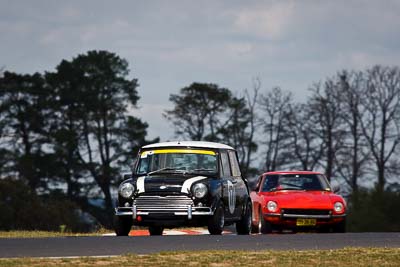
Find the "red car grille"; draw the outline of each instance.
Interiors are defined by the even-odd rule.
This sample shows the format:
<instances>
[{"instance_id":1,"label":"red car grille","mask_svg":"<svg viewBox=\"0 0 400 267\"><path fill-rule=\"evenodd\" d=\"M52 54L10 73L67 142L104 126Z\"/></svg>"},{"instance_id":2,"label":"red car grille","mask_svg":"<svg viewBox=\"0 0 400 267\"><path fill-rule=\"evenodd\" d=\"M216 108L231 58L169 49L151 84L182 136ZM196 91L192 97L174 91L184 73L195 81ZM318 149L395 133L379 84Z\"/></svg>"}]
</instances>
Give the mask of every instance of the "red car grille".
<instances>
[{"instance_id":1,"label":"red car grille","mask_svg":"<svg viewBox=\"0 0 400 267\"><path fill-rule=\"evenodd\" d=\"M305 215L330 215L331 213L331 211L329 210L311 209L283 209L282 212L284 214L288 214Z\"/></svg>"}]
</instances>

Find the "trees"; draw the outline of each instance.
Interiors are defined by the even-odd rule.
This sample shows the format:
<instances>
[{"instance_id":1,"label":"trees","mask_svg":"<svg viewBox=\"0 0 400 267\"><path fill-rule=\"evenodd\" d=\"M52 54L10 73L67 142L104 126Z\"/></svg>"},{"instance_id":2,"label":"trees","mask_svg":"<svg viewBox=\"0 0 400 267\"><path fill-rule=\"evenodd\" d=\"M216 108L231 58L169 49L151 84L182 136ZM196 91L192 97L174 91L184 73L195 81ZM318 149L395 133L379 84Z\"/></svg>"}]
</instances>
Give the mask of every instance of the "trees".
<instances>
[{"instance_id":1,"label":"trees","mask_svg":"<svg viewBox=\"0 0 400 267\"><path fill-rule=\"evenodd\" d=\"M47 185L45 181L49 174L50 170L47 163L49 159L45 150L47 143L46 133L50 130L46 119L50 113L48 102L49 96L51 95L42 75L37 73L30 75L22 75L6 71L0 81L0 87L1 91L0 96L0 111L2 122L2 138L3 160L8 169L11 173L15 173L30 186L31 190L36 190L40 188L45 189Z\"/></svg>"},{"instance_id":2,"label":"trees","mask_svg":"<svg viewBox=\"0 0 400 267\"><path fill-rule=\"evenodd\" d=\"M323 144L319 138L315 128L314 122L309 118L312 116L312 112L310 108L307 104L296 103L290 106L290 111L285 118L288 129L288 143L291 153L288 153L288 157L291 161L290 165L295 169L308 170L315 170L322 157L323 149Z\"/></svg>"},{"instance_id":3,"label":"trees","mask_svg":"<svg viewBox=\"0 0 400 267\"><path fill-rule=\"evenodd\" d=\"M54 130L51 135L60 170L59 177L68 184L68 195L77 197L81 196L82 190L79 179L89 177L100 189L104 197L108 216L103 223L107 225L111 223L112 207L111 186L115 184L120 176L121 164L131 161L135 152L140 146L145 144L146 129L148 125L136 118L128 115L129 109L135 108L139 97L136 89L138 85L136 79L127 79L129 72L127 61L108 51L90 51L86 54L80 55L70 61L63 60L55 73L48 73L47 78L57 97L53 99L53 107L55 111ZM93 187L89 186L88 190L84 191L85 194L93 193Z\"/></svg>"},{"instance_id":4,"label":"trees","mask_svg":"<svg viewBox=\"0 0 400 267\"><path fill-rule=\"evenodd\" d=\"M246 97L235 97L228 88L220 88L217 84L194 83L189 86L181 89L179 95L173 94L170 97L170 101L174 104L174 108L165 112L164 116L174 124L176 136L184 138L188 138L192 140L201 140L221 142L231 145L237 148L240 162L242 166L242 172L246 177L250 169L251 154L256 151L257 147L254 141L255 123L255 106L259 88L259 84L254 84L253 93L253 97L246 91Z\"/></svg>"},{"instance_id":5,"label":"trees","mask_svg":"<svg viewBox=\"0 0 400 267\"><path fill-rule=\"evenodd\" d=\"M115 54L105 51L90 51L70 60L64 60L57 66L56 71L44 74L23 75L7 72L0 79L0 128L1 137L0 141L2 177L12 176L26 182L34 193L46 194L65 189L66 195L84 210L91 213L105 226L110 226L112 222L112 204L111 188L120 178L121 169L128 169L139 147L149 142L145 139L148 125L139 119L129 115L130 111L135 108L139 97L136 89L138 85L137 80L128 78L129 71L127 62ZM104 209L90 204L89 198L104 196Z\"/></svg>"},{"instance_id":6,"label":"trees","mask_svg":"<svg viewBox=\"0 0 400 267\"><path fill-rule=\"evenodd\" d=\"M389 67L375 66L366 71L366 89L363 96L362 101L363 112L359 115L360 119L360 126L369 146L372 157L377 170L377 180L376 187L379 192L383 192L385 186L387 181L387 174L386 169L400 142L400 71L398 67Z\"/></svg>"},{"instance_id":7,"label":"trees","mask_svg":"<svg viewBox=\"0 0 400 267\"><path fill-rule=\"evenodd\" d=\"M176 136L187 138L191 140L200 140L217 141L218 130L225 122L222 115L227 108L232 97L231 92L225 88L220 88L217 84L194 83L189 86L181 89L179 94L170 94L170 100L174 105L174 109L165 111L164 116L174 124Z\"/></svg>"},{"instance_id":8,"label":"trees","mask_svg":"<svg viewBox=\"0 0 400 267\"><path fill-rule=\"evenodd\" d=\"M346 137L343 142L342 150L336 155L337 171L348 185L354 197L356 197L359 190L359 178L366 174L366 170L363 167L369 159L369 154L366 148L367 145L361 129L361 114L363 113L362 100L365 94L365 74L362 72L355 72L343 71L337 74L339 82L338 85L338 102L341 107L341 117L343 120Z\"/></svg>"},{"instance_id":9,"label":"trees","mask_svg":"<svg viewBox=\"0 0 400 267\"><path fill-rule=\"evenodd\" d=\"M292 97L291 93L286 93L280 87L276 87L260 97L259 103L261 111L260 120L260 124L263 129L261 137L263 141L261 141L266 147L264 158L264 166L266 171L272 171L282 167L288 163L287 158L285 154L289 138L288 132L284 125L286 119L290 112Z\"/></svg>"},{"instance_id":10,"label":"trees","mask_svg":"<svg viewBox=\"0 0 400 267\"><path fill-rule=\"evenodd\" d=\"M334 173L335 159L338 152L341 149L344 136L343 121L340 115L342 112L340 109L341 106L338 101L339 97L338 98L337 82L333 79L328 79L323 83L315 83L311 89L312 94L307 104L308 104L311 110L310 115L310 120L314 123L314 128L310 129L316 134L321 141L323 146L323 161L320 161L324 169L325 174L328 180L330 181Z\"/></svg>"}]
</instances>

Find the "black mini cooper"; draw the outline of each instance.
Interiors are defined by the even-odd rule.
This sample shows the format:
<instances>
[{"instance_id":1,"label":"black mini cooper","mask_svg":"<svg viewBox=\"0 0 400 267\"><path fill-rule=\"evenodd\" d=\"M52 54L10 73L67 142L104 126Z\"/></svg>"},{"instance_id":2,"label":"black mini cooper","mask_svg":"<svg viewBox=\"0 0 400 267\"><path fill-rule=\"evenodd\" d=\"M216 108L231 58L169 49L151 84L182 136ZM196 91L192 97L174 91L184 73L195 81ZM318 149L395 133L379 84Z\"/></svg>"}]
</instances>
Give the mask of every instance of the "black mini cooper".
<instances>
[{"instance_id":1,"label":"black mini cooper","mask_svg":"<svg viewBox=\"0 0 400 267\"><path fill-rule=\"evenodd\" d=\"M236 223L237 234L249 234L251 227L252 209L247 182L241 175L236 152L232 147L218 143L194 141L183 141L181 142L167 142L148 145L141 148L131 177L121 183L118 192L118 202L115 211L115 231L118 236L125 236L129 234L132 225L149 227L150 235L161 235L164 229L185 226L207 226L210 234L217 235L222 233L224 226Z\"/></svg>"}]
</instances>

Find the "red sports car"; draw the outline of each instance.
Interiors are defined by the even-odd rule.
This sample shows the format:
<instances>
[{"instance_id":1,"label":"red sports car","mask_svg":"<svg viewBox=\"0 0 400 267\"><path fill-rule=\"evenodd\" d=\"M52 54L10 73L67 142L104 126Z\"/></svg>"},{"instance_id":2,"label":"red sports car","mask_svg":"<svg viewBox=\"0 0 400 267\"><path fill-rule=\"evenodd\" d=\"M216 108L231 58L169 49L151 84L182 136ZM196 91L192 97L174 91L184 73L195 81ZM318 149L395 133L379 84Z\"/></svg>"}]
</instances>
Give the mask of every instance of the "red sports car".
<instances>
[{"instance_id":1,"label":"red sports car","mask_svg":"<svg viewBox=\"0 0 400 267\"><path fill-rule=\"evenodd\" d=\"M261 175L258 180L255 191L250 192L253 205L252 233L270 233L275 230L280 231L284 229L291 229L295 231L299 229L305 230L312 229L323 232L345 232L346 228L346 202L342 197L332 192L332 188L324 175L318 172L302 171L282 171L278 172L268 172Z\"/></svg>"}]
</instances>

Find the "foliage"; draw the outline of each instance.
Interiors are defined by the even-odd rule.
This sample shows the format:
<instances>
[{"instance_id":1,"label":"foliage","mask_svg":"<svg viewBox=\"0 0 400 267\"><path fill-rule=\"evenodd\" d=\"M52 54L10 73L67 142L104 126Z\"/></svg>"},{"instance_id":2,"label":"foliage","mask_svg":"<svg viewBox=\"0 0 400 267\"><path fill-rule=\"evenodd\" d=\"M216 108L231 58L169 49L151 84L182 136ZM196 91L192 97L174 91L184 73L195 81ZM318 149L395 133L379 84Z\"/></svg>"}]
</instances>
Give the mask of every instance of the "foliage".
<instances>
[{"instance_id":1,"label":"foliage","mask_svg":"<svg viewBox=\"0 0 400 267\"><path fill-rule=\"evenodd\" d=\"M350 205L348 220L348 231L367 232L377 232L382 231L386 232L390 231L395 232L400 232L400 213L398 212L400 209L400 191L387 191L382 192L376 189L372 190L360 190L357 194L353 194Z\"/></svg>"},{"instance_id":2,"label":"foliage","mask_svg":"<svg viewBox=\"0 0 400 267\"><path fill-rule=\"evenodd\" d=\"M174 94L170 95L170 100L175 105L173 110L166 111L165 116L168 119L174 124L177 135L192 140L197 140L218 141L217 132L224 125L226 120L224 112L228 107L232 97L231 93L228 89L219 87L215 84L210 84L194 83L189 86L181 89L179 94Z\"/></svg>"},{"instance_id":3,"label":"foliage","mask_svg":"<svg viewBox=\"0 0 400 267\"><path fill-rule=\"evenodd\" d=\"M126 79L129 72L127 61L107 51L90 51L86 54L79 56L70 61L63 60L55 73L48 73L47 78L51 87L59 97L55 99L53 104L57 117L52 135L56 153L63 171L60 176L67 182L69 197L80 197L76 182L82 177L89 176L98 186L104 196L106 212L110 215L102 223L109 226L112 216L112 207L111 186L116 184L120 176L122 163L128 165L132 160L134 154L140 146L146 143L145 138L147 125L140 120L128 115L129 109L135 108L139 98L136 89L138 85L136 79Z\"/></svg>"},{"instance_id":4,"label":"foliage","mask_svg":"<svg viewBox=\"0 0 400 267\"><path fill-rule=\"evenodd\" d=\"M32 190L41 187L46 187L44 180L48 174L47 164L46 166L47 157L43 147L46 143L46 134L48 130L47 119L47 115L50 114L48 103L48 99L51 94L46 86L42 75L36 73L32 75L23 75L7 72L6 71L0 81L0 110L3 127L2 126L3 138L1 143L6 162L4 162L7 167L5 171L18 173L20 178L27 182Z\"/></svg>"},{"instance_id":5,"label":"foliage","mask_svg":"<svg viewBox=\"0 0 400 267\"><path fill-rule=\"evenodd\" d=\"M253 141L254 135L254 120L255 122L254 107L255 99L253 101L248 93L247 98L243 97L239 98L234 96L229 89L222 88L215 84L194 83L189 86L181 89L179 94L174 94L170 95L170 101L174 104L174 108L165 112L164 116L173 123L177 137L188 138L191 140L202 140L218 142L223 142L236 148L238 152L243 174L246 176L250 169L251 154L257 150L257 144ZM255 97L259 88L255 89Z\"/></svg>"},{"instance_id":6,"label":"foliage","mask_svg":"<svg viewBox=\"0 0 400 267\"><path fill-rule=\"evenodd\" d=\"M78 207L73 203L63 197L45 196L38 196L26 185L21 181L14 181L10 179L2 179L0 182L0 230L14 230L18 229L35 230L60 231L60 225L65 225L68 231L85 231L89 230L89 225L84 225L76 212Z\"/></svg>"},{"instance_id":7,"label":"foliage","mask_svg":"<svg viewBox=\"0 0 400 267\"><path fill-rule=\"evenodd\" d=\"M43 74L23 75L7 72L0 79L0 103L1 133L0 144L2 169L1 176L15 176L29 185L32 193L50 193L61 188L66 190L66 196L83 210L92 214L105 226L111 226L113 211L111 188L119 183L121 170L129 168L139 147L148 143L146 139L148 124L130 115L139 100L137 92L138 80L128 78L129 72L127 61L112 53L105 51L90 51L70 60L64 60L56 67L56 71ZM91 204L87 199L100 196L104 198L104 207L98 207Z\"/></svg>"}]
</instances>

